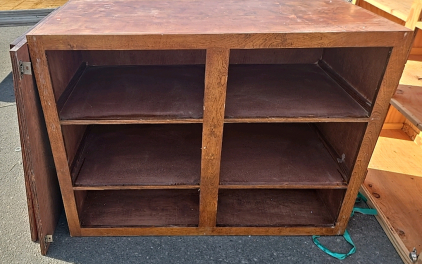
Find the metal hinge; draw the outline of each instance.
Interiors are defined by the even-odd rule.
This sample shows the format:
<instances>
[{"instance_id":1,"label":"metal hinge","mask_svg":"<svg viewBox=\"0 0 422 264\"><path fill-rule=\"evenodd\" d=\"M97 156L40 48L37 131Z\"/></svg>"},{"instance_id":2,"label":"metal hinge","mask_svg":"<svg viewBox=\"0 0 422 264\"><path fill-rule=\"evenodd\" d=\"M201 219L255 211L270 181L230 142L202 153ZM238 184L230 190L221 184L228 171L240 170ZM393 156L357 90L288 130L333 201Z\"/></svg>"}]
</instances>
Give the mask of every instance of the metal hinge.
<instances>
[{"instance_id":1,"label":"metal hinge","mask_svg":"<svg viewBox=\"0 0 422 264\"><path fill-rule=\"evenodd\" d=\"M413 252L412 250L409 254L409 256L412 262L415 262L413 263L417 262L419 255L418 256L416 248L413 248Z\"/></svg>"},{"instance_id":2,"label":"metal hinge","mask_svg":"<svg viewBox=\"0 0 422 264\"><path fill-rule=\"evenodd\" d=\"M53 241L53 236L51 235L46 235L45 238L45 242L48 243L52 243Z\"/></svg>"},{"instance_id":3,"label":"metal hinge","mask_svg":"<svg viewBox=\"0 0 422 264\"><path fill-rule=\"evenodd\" d=\"M20 75L20 79L24 78L23 77L23 75L32 75L31 64L32 63L28 62L19 61L19 67Z\"/></svg>"}]
</instances>

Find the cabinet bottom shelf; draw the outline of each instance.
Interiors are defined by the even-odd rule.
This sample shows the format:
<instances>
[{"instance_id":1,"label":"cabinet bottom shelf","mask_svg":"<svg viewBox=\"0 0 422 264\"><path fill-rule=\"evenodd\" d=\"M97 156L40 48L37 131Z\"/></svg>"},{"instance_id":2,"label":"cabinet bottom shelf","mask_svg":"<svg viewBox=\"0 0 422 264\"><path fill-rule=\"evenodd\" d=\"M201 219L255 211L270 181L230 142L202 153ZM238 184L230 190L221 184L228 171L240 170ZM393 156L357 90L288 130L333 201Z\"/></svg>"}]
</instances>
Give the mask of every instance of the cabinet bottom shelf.
<instances>
[{"instance_id":1,"label":"cabinet bottom shelf","mask_svg":"<svg viewBox=\"0 0 422 264\"><path fill-rule=\"evenodd\" d=\"M317 226L321 227L334 225L337 217L337 213L340 207L345 191L343 190L273 190L264 189L246 190L220 190L219 195L217 217L217 227L282 227Z\"/></svg>"},{"instance_id":2,"label":"cabinet bottom shelf","mask_svg":"<svg viewBox=\"0 0 422 264\"><path fill-rule=\"evenodd\" d=\"M199 190L109 190L107 191L77 191L76 196L79 201L79 211L81 227L170 227L174 226L187 227L194 227L198 226L199 218Z\"/></svg>"}]
</instances>

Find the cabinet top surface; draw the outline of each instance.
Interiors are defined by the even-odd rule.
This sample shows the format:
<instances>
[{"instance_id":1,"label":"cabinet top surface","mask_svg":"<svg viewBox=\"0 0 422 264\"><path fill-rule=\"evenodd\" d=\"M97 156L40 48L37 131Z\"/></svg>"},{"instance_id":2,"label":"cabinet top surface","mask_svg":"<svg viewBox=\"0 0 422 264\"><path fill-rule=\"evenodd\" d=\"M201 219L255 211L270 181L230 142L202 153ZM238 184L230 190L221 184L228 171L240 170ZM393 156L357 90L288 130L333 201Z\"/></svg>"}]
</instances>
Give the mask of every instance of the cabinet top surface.
<instances>
[{"instance_id":1,"label":"cabinet top surface","mask_svg":"<svg viewBox=\"0 0 422 264\"><path fill-rule=\"evenodd\" d=\"M369 32L392 31L407 31L403 27L342 0L276 0L270 1L254 0L115 0L70 0L70 1L35 27L28 35L156 35L191 34L195 35L212 34L245 34L268 33L301 33L324 32Z\"/></svg>"}]
</instances>

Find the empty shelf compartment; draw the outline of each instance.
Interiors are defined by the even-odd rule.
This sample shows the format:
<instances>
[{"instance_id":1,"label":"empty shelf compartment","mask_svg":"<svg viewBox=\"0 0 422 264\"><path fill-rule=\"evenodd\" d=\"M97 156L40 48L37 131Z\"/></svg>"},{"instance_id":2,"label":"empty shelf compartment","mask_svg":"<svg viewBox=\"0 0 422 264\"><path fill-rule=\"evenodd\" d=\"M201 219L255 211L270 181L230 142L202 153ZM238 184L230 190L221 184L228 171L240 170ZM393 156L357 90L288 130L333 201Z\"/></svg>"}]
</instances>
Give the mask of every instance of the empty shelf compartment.
<instances>
[{"instance_id":1,"label":"empty shelf compartment","mask_svg":"<svg viewBox=\"0 0 422 264\"><path fill-rule=\"evenodd\" d=\"M83 72L79 79L73 87L67 87L71 90L62 94L67 98L59 99L64 102L59 114L61 120L124 119L135 120L139 119L168 118L188 118L197 119L202 118L203 109L204 81L205 69L203 65L183 66L169 66L88 66Z\"/></svg>"},{"instance_id":2,"label":"empty shelf compartment","mask_svg":"<svg viewBox=\"0 0 422 264\"><path fill-rule=\"evenodd\" d=\"M291 118L301 117L316 118L368 118L368 112L343 89L342 86L332 79L321 67L316 64L296 64L264 65L256 64L254 65L230 65L228 79L225 117L229 122L230 119L249 118L274 118L278 117Z\"/></svg>"},{"instance_id":3,"label":"empty shelf compartment","mask_svg":"<svg viewBox=\"0 0 422 264\"><path fill-rule=\"evenodd\" d=\"M217 226L224 227L277 227L300 226L333 226L335 222L345 190L286 190L263 189L259 190L220 190L219 194L217 214ZM324 192L331 192L332 201L323 201L324 197Z\"/></svg>"},{"instance_id":4,"label":"empty shelf compartment","mask_svg":"<svg viewBox=\"0 0 422 264\"><path fill-rule=\"evenodd\" d=\"M82 227L127 227L152 226L156 227L165 226L182 226L186 227L193 226L197 226L199 221L199 190L109 190L107 191L77 191L76 197L80 197L80 219Z\"/></svg>"},{"instance_id":5,"label":"empty shelf compartment","mask_svg":"<svg viewBox=\"0 0 422 264\"><path fill-rule=\"evenodd\" d=\"M166 125L94 125L88 128L84 139L80 147L72 173L74 180L74 186L84 187L107 186L146 186L150 185L155 186L199 185L201 169L201 148L202 124L186 124L180 125L168 124Z\"/></svg>"},{"instance_id":6,"label":"empty shelf compartment","mask_svg":"<svg viewBox=\"0 0 422 264\"><path fill-rule=\"evenodd\" d=\"M282 188L347 188L345 178L338 166L338 162L332 157L312 124L299 123L261 124L254 123L250 124L225 124L225 129L223 137L221 169L220 178L220 188L252 188L249 186L262 187L268 186Z\"/></svg>"}]
</instances>

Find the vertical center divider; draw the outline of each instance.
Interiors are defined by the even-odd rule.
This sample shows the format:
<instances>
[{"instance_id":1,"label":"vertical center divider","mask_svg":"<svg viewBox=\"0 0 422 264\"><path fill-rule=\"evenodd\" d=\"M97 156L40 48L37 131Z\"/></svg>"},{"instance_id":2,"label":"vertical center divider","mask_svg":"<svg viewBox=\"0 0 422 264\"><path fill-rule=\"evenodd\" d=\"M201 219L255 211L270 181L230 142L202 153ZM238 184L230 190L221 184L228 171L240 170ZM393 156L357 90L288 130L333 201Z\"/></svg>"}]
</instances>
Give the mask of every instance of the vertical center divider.
<instances>
[{"instance_id":1,"label":"vertical center divider","mask_svg":"<svg viewBox=\"0 0 422 264\"><path fill-rule=\"evenodd\" d=\"M199 227L207 227L211 228L216 226L219 178L220 170L221 155L223 132L225 105L230 50L222 48L207 49L206 56L204 101L203 118L202 150L201 165L200 198L200 204Z\"/></svg>"}]
</instances>

